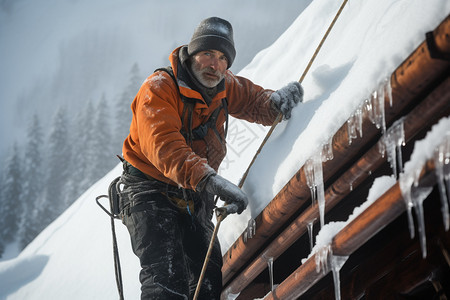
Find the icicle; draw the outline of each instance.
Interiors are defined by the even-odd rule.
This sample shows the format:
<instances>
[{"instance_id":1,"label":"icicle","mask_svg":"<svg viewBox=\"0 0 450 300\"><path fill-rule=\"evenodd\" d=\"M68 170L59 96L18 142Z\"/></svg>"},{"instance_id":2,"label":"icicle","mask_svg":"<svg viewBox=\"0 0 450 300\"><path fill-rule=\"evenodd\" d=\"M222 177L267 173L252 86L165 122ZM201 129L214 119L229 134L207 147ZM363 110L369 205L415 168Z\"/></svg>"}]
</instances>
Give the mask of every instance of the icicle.
<instances>
[{"instance_id":1,"label":"icicle","mask_svg":"<svg viewBox=\"0 0 450 300\"><path fill-rule=\"evenodd\" d=\"M425 227L423 209L423 202L428 196L431 192L433 188L422 188L418 187L418 180L421 168L419 168L419 171L417 170L411 174L402 174L400 177L399 182L402 194L407 206L408 219L410 234L411 238L414 238L414 225L412 217L412 207L414 207L416 214L418 225L419 240L421 245L422 253L423 257L425 258L427 254L426 249L426 244ZM414 191L412 190L414 185Z\"/></svg>"},{"instance_id":2,"label":"icicle","mask_svg":"<svg viewBox=\"0 0 450 300\"><path fill-rule=\"evenodd\" d=\"M373 92L370 99L371 104L370 105L371 110L369 112L369 117L373 124L375 124L378 129L381 129L383 134L386 132L385 116L384 101L384 85L381 84L376 91Z\"/></svg>"},{"instance_id":3,"label":"icicle","mask_svg":"<svg viewBox=\"0 0 450 300\"><path fill-rule=\"evenodd\" d=\"M319 249L318 250L315 257L316 268L316 272L318 273L322 271L322 274L327 274L329 270L329 265L328 261L329 257L329 253L331 252L331 245L326 245Z\"/></svg>"},{"instance_id":4,"label":"icicle","mask_svg":"<svg viewBox=\"0 0 450 300\"><path fill-rule=\"evenodd\" d=\"M380 84L377 90L372 93L370 100L370 106L365 106L370 108L369 114L369 119L375 124L377 128L382 130L383 137L386 132L385 116L384 101L384 85ZM379 151L383 158L386 150L385 143L379 143Z\"/></svg>"},{"instance_id":5,"label":"icicle","mask_svg":"<svg viewBox=\"0 0 450 300\"><path fill-rule=\"evenodd\" d=\"M274 288L273 279L273 257L269 257L268 261L267 261L269 273L270 283L271 290L273 293Z\"/></svg>"},{"instance_id":6,"label":"icicle","mask_svg":"<svg viewBox=\"0 0 450 300\"><path fill-rule=\"evenodd\" d=\"M414 181L414 177L409 174L402 174L399 179L399 183L404 201L405 201L408 219L408 225L410 233L410 239L414 238L415 234L415 230L414 225L412 214L412 209L414 205L412 200L411 193L411 187Z\"/></svg>"},{"instance_id":7,"label":"icicle","mask_svg":"<svg viewBox=\"0 0 450 300\"><path fill-rule=\"evenodd\" d=\"M428 196L431 192L433 188L417 188L414 192L413 202L414 204L416 215L418 222L418 227L419 239L422 251L422 255L425 259L427 255L426 245L425 224L424 220L423 203L423 202Z\"/></svg>"},{"instance_id":8,"label":"icicle","mask_svg":"<svg viewBox=\"0 0 450 300\"><path fill-rule=\"evenodd\" d=\"M368 98L364 100L362 105L363 109L363 114L364 112L368 115L370 120L372 120L372 105L371 98Z\"/></svg>"},{"instance_id":9,"label":"icicle","mask_svg":"<svg viewBox=\"0 0 450 300\"><path fill-rule=\"evenodd\" d=\"M316 219L313 220L308 222L307 225L308 232L309 236L310 250L311 253L314 245L313 230L314 222Z\"/></svg>"},{"instance_id":10,"label":"icicle","mask_svg":"<svg viewBox=\"0 0 450 300\"><path fill-rule=\"evenodd\" d=\"M335 299L339 300L341 299L340 290L340 279L339 272L342 267L348 259L348 256L334 256L332 251L331 244L319 248L315 256L316 270L317 273L322 272L324 275L328 273L330 269L333 273L333 278L335 290Z\"/></svg>"},{"instance_id":11,"label":"icicle","mask_svg":"<svg viewBox=\"0 0 450 300\"><path fill-rule=\"evenodd\" d=\"M304 167L304 171L308 187L310 188L312 203L313 206L317 201L317 198L315 182L314 175L314 163L313 159L308 159L305 164Z\"/></svg>"},{"instance_id":12,"label":"icicle","mask_svg":"<svg viewBox=\"0 0 450 300\"><path fill-rule=\"evenodd\" d=\"M395 178L398 178L398 174L403 172L403 167L401 147L405 145L404 126L404 118L401 118L394 123L387 131L385 135L384 135L382 139L382 143L384 144L384 148L387 154L387 159L393 171ZM397 171L397 165L400 168Z\"/></svg>"},{"instance_id":13,"label":"icicle","mask_svg":"<svg viewBox=\"0 0 450 300\"><path fill-rule=\"evenodd\" d=\"M333 277L335 292L335 298L336 300L340 300L341 299L340 288L340 277L339 272L343 265L344 265L348 258L348 256L338 256L332 255L332 251L330 249L331 259L330 257L331 264L331 268L333 273Z\"/></svg>"},{"instance_id":14,"label":"icicle","mask_svg":"<svg viewBox=\"0 0 450 300\"><path fill-rule=\"evenodd\" d=\"M326 161L331 160L334 158L333 153L333 149L332 145L333 139L333 135L328 141L327 143L323 145L322 154L322 161Z\"/></svg>"},{"instance_id":15,"label":"icicle","mask_svg":"<svg viewBox=\"0 0 450 300\"><path fill-rule=\"evenodd\" d=\"M227 300L233 300L237 299L237 298L240 294L241 293L235 294L231 294L231 293L226 296L228 297Z\"/></svg>"},{"instance_id":16,"label":"icicle","mask_svg":"<svg viewBox=\"0 0 450 300\"><path fill-rule=\"evenodd\" d=\"M357 109L355 115L356 113L357 124L356 124L358 132L359 132L360 138L364 137L363 136L363 131L362 127L363 119L363 110L362 106Z\"/></svg>"},{"instance_id":17,"label":"icicle","mask_svg":"<svg viewBox=\"0 0 450 300\"><path fill-rule=\"evenodd\" d=\"M441 204L441 209L445 230L448 231L450 226L450 220L449 207L448 203L450 199L447 195L447 193L450 193L449 179L450 169L450 133L448 133L442 143L435 150L434 160L436 177L437 179L440 196ZM447 186L447 192L446 191L446 184Z\"/></svg>"},{"instance_id":18,"label":"icicle","mask_svg":"<svg viewBox=\"0 0 450 300\"><path fill-rule=\"evenodd\" d=\"M358 136L358 132L360 137L363 137L362 124L363 117L362 119L363 109L368 106L366 106L366 101L360 106L362 107L357 108L347 121L348 131L348 135L349 145L351 145L353 139L356 139ZM370 110L371 112L371 107Z\"/></svg>"},{"instance_id":19,"label":"icicle","mask_svg":"<svg viewBox=\"0 0 450 300\"><path fill-rule=\"evenodd\" d=\"M382 128L382 132L384 135L386 131L385 114L385 94L384 85L385 84L381 83L378 88L378 95L376 103L377 103L377 115L376 119L377 119L378 128Z\"/></svg>"},{"instance_id":20,"label":"icicle","mask_svg":"<svg viewBox=\"0 0 450 300\"><path fill-rule=\"evenodd\" d=\"M315 205L316 201L318 203L320 218L320 223L322 228L324 224L325 202L325 196L323 179L322 162L322 151L318 151L315 155L306 162L304 166L304 170L307 183L310 189L312 198L312 205Z\"/></svg>"},{"instance_id":21,"label":"icicle","mask_svg":"<svg viewBox=\"0 0 450 300\"><path fill-rule=\"evenodd\" d=\"M347 121L348 134L348 138L349 144L350 146L352 144L352 140L357 138L356 127L356 125L355 114L352 114Z\"/></svg>"},{"instance_id":22,"label":"icicle","mask_svg":"<svg viewBox=\"0 0 450 300\"><path fill-rule=\"evenodd\" d=\"M234 294L231 292L231 287L228 286L227 288L223 290L223 297L220 298L222 299L231 300L235 300L238 296L239 298L240 293Z\"/></svg>"},{"instance_id":23,"label":"icicle","mask_svg":"<svg viewBox=\"0 0 450 300\"><path fill-rule=\"evenodd\" d=\"M255 219L250 219L248 222L248 227L247 225L246 233L244 235L244 241L245 243L255 235L256 231L256 223Z\"/></svg>"},{"instance_id":24,"label":"icicle","mask_svg":"<svg viewBox=\"0 0 450 300\"><path fill-rule=\"evenodd\" d=\"M316 188L317 194L317 198L319 209L319 210L321 229L324 225L325 203L325 196L324 187L323 176L322 163L321 154L319 151L314 157L314 181Z\"/></svg>"},{"instance_id":25,"label":"icicle","mask_svg":"<svg viewBox=\"0 0 450 300\"><path fill-rule=\"evenodd\" d=\"M393 103L392 90L391 84L390 77L389 77L384 80L384 87L385 95L389 100L390 107L392 107Z\"/></svg>"}]
</instances>

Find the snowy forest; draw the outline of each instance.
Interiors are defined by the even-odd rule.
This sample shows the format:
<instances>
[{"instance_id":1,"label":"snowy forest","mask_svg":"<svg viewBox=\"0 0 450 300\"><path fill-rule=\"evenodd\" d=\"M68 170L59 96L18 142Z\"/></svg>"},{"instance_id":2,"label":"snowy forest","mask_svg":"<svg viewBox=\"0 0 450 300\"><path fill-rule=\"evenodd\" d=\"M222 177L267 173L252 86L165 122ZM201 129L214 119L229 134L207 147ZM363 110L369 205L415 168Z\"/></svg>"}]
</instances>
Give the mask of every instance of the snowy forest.
<instances>
[{"instance_id":1,"label":"snowy forest","mask_svg":"<svg viewBox=\"0 0 450 300\"><path fill-rule=\"evenodd\" d=\"M24 148L15 144L9 156L4 163L4 171L2 175L0 194L0 213L3 217L0 221L0 258L7 243L17 242L21 250L31 241L49 224L64 211L88 188L118 163L119 159L112 154L121 155L121 144L126 136L131 119L131 112L129 106L141 83L142 78L139 69L138 64L134 64L130 70L128 86L124 87L123 92L115 99L107 99L104 95L99 99L87 101L85 107L73 116L65 106L58 107L54 114L48 134L43 131L41 118L35 114L29 123Z\"/></svg>"}]
</instances>

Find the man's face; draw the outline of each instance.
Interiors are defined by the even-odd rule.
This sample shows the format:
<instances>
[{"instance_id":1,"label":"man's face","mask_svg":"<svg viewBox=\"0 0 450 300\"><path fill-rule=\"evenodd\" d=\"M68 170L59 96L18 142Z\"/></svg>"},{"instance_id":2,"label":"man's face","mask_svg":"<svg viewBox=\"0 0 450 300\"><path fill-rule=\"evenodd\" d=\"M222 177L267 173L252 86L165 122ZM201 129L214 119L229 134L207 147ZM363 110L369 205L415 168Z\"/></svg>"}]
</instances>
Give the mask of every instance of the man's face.
<instances>
[{"instance_id":1,"label":"man's face","mask_svg":"<svg viewBox=\"0 0 450 300\"><path fill-rule=\"evenodd\" d=\"M196 54L192 57L192 71L194 75L200 83L206 87L211 88L216 86L222 80L227 69L228 63L226 56L222 52L215 50L210 50L206 51L203 51Z\"/></svg>"}]
</instances>

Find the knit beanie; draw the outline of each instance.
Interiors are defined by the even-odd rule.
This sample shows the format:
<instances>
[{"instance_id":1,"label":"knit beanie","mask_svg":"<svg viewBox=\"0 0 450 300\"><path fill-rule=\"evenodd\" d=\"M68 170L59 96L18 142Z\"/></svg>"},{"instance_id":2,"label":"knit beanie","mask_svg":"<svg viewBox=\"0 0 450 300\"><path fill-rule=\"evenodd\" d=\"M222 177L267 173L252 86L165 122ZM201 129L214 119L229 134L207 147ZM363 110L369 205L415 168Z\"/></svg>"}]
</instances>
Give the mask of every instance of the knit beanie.
<instances>
[{"instance_id":1,"label":"knit beanie","mask_svg":"<svg viewBox=\"0 0 450 300\"><path fill-rule=\"evenodd\" d=\"M228 63L228 68L230 68L234 60L236 53L233 38L233 30L231 24L226 20L216 17L211 17L202 21L195 30L190 42L188 45L188 54L191 56L199 52L209 50L217 50L222 52L227 57Z\"/></svg>"}]
</instances>

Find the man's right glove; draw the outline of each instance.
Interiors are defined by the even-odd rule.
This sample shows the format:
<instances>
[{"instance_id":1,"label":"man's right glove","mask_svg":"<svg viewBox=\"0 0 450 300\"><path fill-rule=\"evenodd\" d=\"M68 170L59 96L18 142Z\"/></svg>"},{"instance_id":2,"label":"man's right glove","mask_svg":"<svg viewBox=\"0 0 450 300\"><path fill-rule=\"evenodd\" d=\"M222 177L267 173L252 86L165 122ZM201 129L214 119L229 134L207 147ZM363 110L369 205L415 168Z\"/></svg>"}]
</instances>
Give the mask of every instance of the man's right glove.
<instances>
[{"instance_id":1,"label":"man's right glove","mask_svg":"<svg viewBox=\"0 0 450 300\"><path fill-rule=\"evenodd\" d=\"M209 177L205 183L204 190L211 194L219 196L226 204L227 213L236 213L241 214L246 208L248 203L248 199L245 193L237 186L219 175L216 174Z\"/></svg>"},{"instance_id":2,"label":"man's right glove","mask_svg":"<svg viewBox=\"0 0 450 300\"><path fill-rule=\"evenodd\" d=\"M273 93L270 97L270 99L276 110L282 113L285 120L288 120L291 116L291 112L294 107L299 103L303 102L303 96L304 92L302 87L299 82L291 82L279 90L278 90Z\"/></svg>"}]
</instances>

